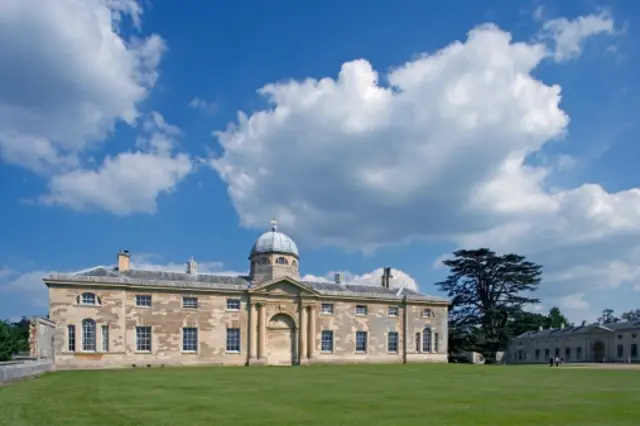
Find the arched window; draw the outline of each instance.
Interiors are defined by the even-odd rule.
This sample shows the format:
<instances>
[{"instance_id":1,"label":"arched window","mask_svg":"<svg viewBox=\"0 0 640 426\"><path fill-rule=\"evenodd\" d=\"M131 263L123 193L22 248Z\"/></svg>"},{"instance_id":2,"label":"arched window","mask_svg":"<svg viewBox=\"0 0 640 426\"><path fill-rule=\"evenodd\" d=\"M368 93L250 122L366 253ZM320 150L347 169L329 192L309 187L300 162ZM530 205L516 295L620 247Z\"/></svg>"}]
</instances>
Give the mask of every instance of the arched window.
<instances>
[{"instance_id":1,"label":"arched window","mask_svg":"<svg viewBox=\"0 0 640 426\"><path fill-rule=\"evenodd\" d=\"M638 358L638 345L634 343L634 344L631 345L631 357L634 358Z\"/></svg>"},{"instance_id":2,"label":"arched window","mask_svg":"<svg viewBox=\"0 0 640 426\"><path fill-rule=\"evenodd\" d=\"M429 327L425 327L423 331L423 336L422 341L423 339L423 344L422 349L423 347L423 352L431 352L432 350L432 335L431 330Z\"/></svg>"},{"instance_id":3,"label":"arched window","mask_svg":"<svg viewBox=\"0 0 640 426\"><path fill-rule=\"evenodd\" d=\"M96 322L92 319L84 319L82 322L82 326L83 344L82 342L83 351L96 352Z\"/></svg>"},{"instance_id":4,"label":"arched window","mask_svg":"<svg viewBox=\"0 0 640 426\"><path fill-rule=\"evenodd\" d=\"M270 263L269 259L267 258L261 258L258 260L258 264L261 265L269 265Z\"/></svg>"},{"instance_id":5,"label":"arched window","mask_svg":"<svg viewBox=\"0 0 640 426\"><path fill-rule=\"evenodd\" d=\"M518 350L518 360L523 360L523 352L520 348L520 350Z\"/></svg>"},{"instance_id":6,"label":"arched window","mask_svg":"<svg viewBox=\"0 0 640 426\"><path fill-rule=\"evenodd\" d=\"M288 263L287 259L283 257L279 257L276 259L276 263L278 264L287 265Z\"/></svg>"},{"instance_id":7,"label":"arched window","mask_svg":"<svg viewBox=\"0 0 640 426\"><path fill-rule=\"evenodd\" d=\"M546 348L548 349L545 349L545 359L551 358L550 357L550 349Z\"/></svg>"},{"instance_id":8,"label":"arched window","mask_svg":"<svg viewBox=\"0 0 640 426\"><path fill-rule=\"evenodd\" d=\"M571 350L568 346L566 349L565 347L565 357L564 355L565 361L566 361L570 360L571 356Z\"/></svg>"},{"instance_id":9,"label":"arched window","mask_svg":"<svg viewBox=\"0 0 640 426\"><path fill-rule=\"evenodd\" d=\"M425 318L429 318L433 316L432 310L427 308L423 310L423 317Z\"/></svg>"},{"instance_id":10,"label":"arched window","mask_svg":"<svg viewBox=\"0 0 640 426\"><path fill-rule=\"evenodd\" d=\"M88 305L100 305L101 303L101 299L96 294L88 292L85 292L80 295L76 298L76 302L77 304Z\"/></svg>"},{"instance_id":11,"label":"arched window","mask_svg":"<svg viewBox=\"0 0 640 426\"><path fill-rule=\"evenodd\" d=\"M617 354L618 358L623 358L624 354L624 348L622 344L619 344L617 347Z\"/></svg>"},{"instance_id":12,"label":"arched window","mask_svg":"<svg viewBox=\"0 0 640 426\"><path fill-rule=\"evenodd\" d=\"M577 347L576 350L576 358L577 360L581 360L582 358L582 349L581 347Z\"/></svg>"},{"instance_id":13,"label":"arched window","mask_svg":"<svg viewBox=\"0 0 640 426\"><path fill-rule=\"evenodd\" d=\"M540 349L536 349L535 352L535 360L539 360L540 356Z\"/></svg>"},{"instance_id":14,"label":"arched window","mask_svg":"<svg viewBox=\"0 0 640 426\"><path fill-rule=\"evenodd\" d=\"M297 264L296 260L293 260L292 262L292 266L296 268L297 268Z\"/></svg>"}]
</instances>

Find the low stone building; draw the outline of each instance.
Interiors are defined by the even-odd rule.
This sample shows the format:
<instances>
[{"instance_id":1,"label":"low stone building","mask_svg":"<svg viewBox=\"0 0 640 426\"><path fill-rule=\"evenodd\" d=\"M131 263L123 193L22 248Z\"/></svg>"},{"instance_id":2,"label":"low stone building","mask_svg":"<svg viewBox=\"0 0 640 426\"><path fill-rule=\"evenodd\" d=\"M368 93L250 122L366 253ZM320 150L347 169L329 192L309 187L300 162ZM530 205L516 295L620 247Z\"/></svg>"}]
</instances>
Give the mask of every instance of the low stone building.
<instances>
[{"instance_id":1,"label":"low stone building","mask_svg":"<svg viewBox=\"0 0 640 426\"><path fill-rule=\"evenodd\" d=\"M541 329L524 333L513 340L510 345L508 363L548 363L550 358L560 357L565 362L640 362L638 351L638 345L640 341L640 321L635 322L622 322L603 325L595 323L591 324L584 323L579 326L550 329Z\"/></svg>"},{"instance_id":2,"label":"low stone building","mask_svg":"<svg viewBox=\"0 0 640 426\"><path fill-rule=\"evenodd\" d=\"M306 281L300 279L298 247L288 236L278 231L274 223L272 229L260 236L250 252L250 271L248 276L223 276L198 272L195 261L188 262L184 273L132 269L128 251L118 252L116 268L99 266L73 274L54 274L43 279L49 290L51 319L55 324L55 368L98 368L116 366L217 364L224 365L287 365L317 363L378 363L447 362L448 301L404 288L394 288L391 268L384 268L379 287L346 283L338 273L334 282Z\"/></svg>"}]
</instances>

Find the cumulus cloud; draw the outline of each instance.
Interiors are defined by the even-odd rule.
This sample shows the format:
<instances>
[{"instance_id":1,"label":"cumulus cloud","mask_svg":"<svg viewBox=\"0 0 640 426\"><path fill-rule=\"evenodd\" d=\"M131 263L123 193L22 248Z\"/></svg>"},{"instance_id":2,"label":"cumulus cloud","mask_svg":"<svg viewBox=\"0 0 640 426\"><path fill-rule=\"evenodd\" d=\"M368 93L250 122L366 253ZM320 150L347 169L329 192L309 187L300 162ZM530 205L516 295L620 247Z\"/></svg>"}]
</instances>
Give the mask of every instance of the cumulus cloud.
<instances>
[{"instance_id":1,"label":"cumulus cloud","mask_svg":"<svg viewBox=\"0 0 640 426\"><path fill-rule=\"evenodd\" d=\"M529 159L568 133L569 115L561 109L561 87L537 78L535 68L549 56L550 48L559 49L563 58L575 51L561 25L565 20L544 27L555 37L525 42L514 41L510 34L490 24L471 29L465 41L454 42L436 52L426 53L381 75L364 58L345 63L336 78L292 80L266 85L258 91L270 102L270 108L247 114L240 112L237 121L216 134L224 152L210 163L228 186L228 192L244 227L260 227L274 214L303 240L364 250L419 239L443 241L466 247L488 246L500 252L513 251L528 255L545 266L547 274L542 290L558 298L587 293L601 287L593 282L584 285L584 274L575 274L580 265L616 264L602 274L613 282L620 276L635 277L632 273L621 274L630 264L629 254L640 230L640 190L632 189L611 193L595 183L572 188L553 188L548 178L568 163L562 153L544 165L532 165ZM580 40L608 30L591 31L579 30ZM591 18L574 21L590 27ZM634 238L623 240L631 232Z\"/></svg>"},{"instance_id":2,"label":"cumulus cloud","mask_svg":"<svg viewBox=\"0 0 640 426\"><path fill-rule=\"evenodd\" d=\"M300 279L310 281L335 282L335 273L341 273L345 283L349 284L373 286L381 286L381 277L383 273L383 268L379 268L374 271L362 274L355 274L349 271L331 271L323 276L317 276L310 274L305 275ZM390 288L399 289L404 288L416 291L420 291L419 287L415 279L405 272L397 269L392 268L392 274L393 278L390 281Z\"/></svg>"},{"instance_id":3,"label":"cumulus cloud","mask_svg":"<svg viewBox=\"0 0 640 426\"><path fill-rule=\"evenodd\" d=\"M194 97L187 106L192 109L197 110L205 114L215 114L219 109L218 103L214 101L210 102L204 100L198 97Z\"/></svg>"},{"instance_id":4,"label":"cumulus cloud","mask_svg":"<svg viewBox=\"0 0 640 426\"><path fill-rule=\"evenodd\" d=\"M176 145L175 137L180 134L180 129L167 123L159 113L154 112L149 115L143 126L148 135L138 139L138 145L143 149L135 152L124 152L112 157L107 157L99 167L94 169L78 169L53 176L49 183L49 193L39 199L42 203L50 205L62 205L78 210L86 210L94 208L103 209L122 216L137 213L154 213L157 208L157 199L159 195L173 191L179 183L194 170L193 160L186 154L171 154Z\"/></svg>"},{"instance_id":5,"label":"cumulus cloud","mask_svg":"<svg viewBox=\"0 0 640 426\"><path fill-rule=\"evenodd\" d=\"M137 104L146 97L158 78L157 68L165 48L165 42L156 33L143 38L125 39L118 30L127 16L138 23L142 12L138 3L133 0L106 1L100 0L43 2L38 0L5 0L0 6L0 156L4 161L26 167L41 174L76 166L80 162L78 155L102 141L109 133L118 119L133 125L138 115Z\"/></svg>"},{"instance_id":6,"label":"cumulus cloud","mask_svg":"<svg viewBox=\"0 0 640 426\"><path fill-rule=\"evenodd\" d=\"M615 34L615 25L613 17L605 10L601 10L600 13L577 17L574 21L563 17L551 19L544 22L539 37L552 43L552 53L553 57L556 62L566 62L575 59L581 55L585 40L596 35L608 35L610 36ZM537 19L541 19L542 15L541 9L537 9L538 13L534 14Z\"/></svg>"}]
</instances>

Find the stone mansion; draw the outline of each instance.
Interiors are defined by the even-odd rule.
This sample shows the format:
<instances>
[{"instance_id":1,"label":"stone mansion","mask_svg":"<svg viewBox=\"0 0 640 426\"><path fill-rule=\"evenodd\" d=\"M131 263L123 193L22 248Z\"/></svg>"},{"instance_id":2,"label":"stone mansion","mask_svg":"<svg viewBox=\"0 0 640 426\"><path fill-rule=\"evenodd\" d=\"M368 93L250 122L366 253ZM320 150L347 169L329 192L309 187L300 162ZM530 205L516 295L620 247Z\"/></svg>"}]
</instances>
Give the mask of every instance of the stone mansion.
<instances>
[{"instance_id":1,"label":"stone mansion","mask_svg":"<svg viewBox=\"0 0 640 426\"><path fill-rule=\"evenodd\" d=\"M223 276L198 272L195 261L188 262L184 273L133 269L130 263L130 252L118 252L116 268L99 266L72 274L53 274L43 279L49 290L49 318L54 324L55 368L93 368L162 365L302 365L314 363L382 363L447 362L448 322L448 301L404 288L394 288L391 268L384 268L379 287L345 282L338 273L334 282L301 280L299 270L300 256L295 242L277 229L274 221L272 228L259 237L249 253L250 271L248 276Z\"/></svg>"}]
</instances>

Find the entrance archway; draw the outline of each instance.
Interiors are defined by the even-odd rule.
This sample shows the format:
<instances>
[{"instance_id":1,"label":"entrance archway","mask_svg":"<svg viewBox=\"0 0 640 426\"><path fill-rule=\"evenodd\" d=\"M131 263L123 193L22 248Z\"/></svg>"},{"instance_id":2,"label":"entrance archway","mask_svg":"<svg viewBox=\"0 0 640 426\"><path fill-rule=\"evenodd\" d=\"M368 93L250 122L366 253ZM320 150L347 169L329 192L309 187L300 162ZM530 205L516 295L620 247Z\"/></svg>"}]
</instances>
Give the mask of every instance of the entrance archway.
<instances>
[{"instance_id":1,"label":"entrance archway","mask_svg":"<svg viewBox=\"0 0 640 426\"><path fill-rule=\"evenodd\" d=\"M297 329L296 324L293 318L286 314L280 313L273 316L269 321L267 329L266 349L267 361L268 365L292 365L297 363Z\"/></svg>"},{"instance_id":2,"label":"entrance archway","mask_svg":"<svg viewBox=\"0 0 640 426\"><path fill-rule=\"evenodd\" d=\"M592 361L597 362L603 362L603 361L605 357L605 346L604 342L600 341L597 341L593 344L592 349Z\"/></svg>"}]
</instances>

